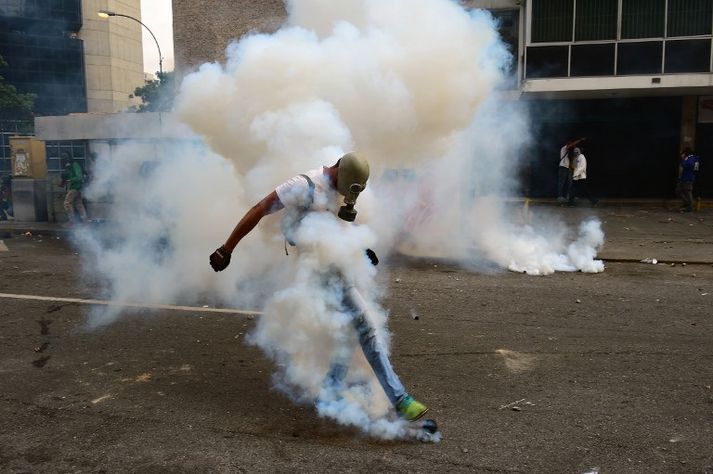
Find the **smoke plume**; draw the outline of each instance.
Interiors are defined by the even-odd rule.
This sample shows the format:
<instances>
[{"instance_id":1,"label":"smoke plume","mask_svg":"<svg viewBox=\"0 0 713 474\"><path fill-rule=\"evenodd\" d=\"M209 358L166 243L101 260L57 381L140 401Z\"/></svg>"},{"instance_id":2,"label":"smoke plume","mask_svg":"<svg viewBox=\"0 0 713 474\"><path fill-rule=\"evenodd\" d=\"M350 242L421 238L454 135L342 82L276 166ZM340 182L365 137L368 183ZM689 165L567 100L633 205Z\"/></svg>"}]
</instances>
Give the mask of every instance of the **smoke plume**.
<instances>
[{"instance_id":1,"label":"smoke plume","mask_svg":"<svg viewBox=\"0 0 713 474\"><path fill-rule=\"evenodd\" d=\"M585 222L574 239L564 225L537 226L519 221L504 203L515 187L518 165L529 139L528 116L520 104L507 100L497 89L506 79L510 54L498 37L496 23L486 11L468 11L450 0L289 0L289 22L273 35L251 34L228 46L226 64L205 64L184 79L176 105L177 118L193 131L184 142L161 148L158 158L148 163L143 145L127 145L98 160L92 195L109 194L112 200L107 231L83 237L89 268L105 280L107 295L115 299L155 303L200 301L209 298L222 304L265 309L249 341L263 348L278 363L274 384L298 402L315 404L319 413L377 436L391 438L411 437L409 425L394 418L388 402L358 348L350 317L340 305L344 285L356 287L367 302L376 335L388 346L387 313L378 302L383 293L363 252L369 246L382 257L396 251L423 256L449 258L473 269L484 263L534 275L560 271L603 271L595 256L604 239L598 221ZM370 161L371 180L357 203L357 225L348 225L325 213L308 217L301 227L301 247L285 257L278 215L268 217L236 248L230 268L216 275L207 264L207 256L221 244L247 209L292 175L324 165L332 165L342 153L355 149ZM331 386L325 379L332 358L352 358L345 383ZM108 323L117 314L103 314L96 324Z\"/></svg>"}]
</instances>

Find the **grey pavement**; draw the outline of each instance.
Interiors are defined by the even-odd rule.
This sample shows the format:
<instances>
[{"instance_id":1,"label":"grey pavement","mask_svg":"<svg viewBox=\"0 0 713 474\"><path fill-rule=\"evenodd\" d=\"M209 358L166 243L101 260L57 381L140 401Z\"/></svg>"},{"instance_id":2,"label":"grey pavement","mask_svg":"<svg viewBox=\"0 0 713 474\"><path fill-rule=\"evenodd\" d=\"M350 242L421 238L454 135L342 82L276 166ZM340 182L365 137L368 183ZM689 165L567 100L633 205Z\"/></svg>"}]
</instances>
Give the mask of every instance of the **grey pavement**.
<instances>
[{"instance_id":1,"label":"grey pavement","mask_svg":"<svg viewBox=\"0 0 713 474\"><path fill-rule=\"evenodd\" d=\"M245 341L257 319L244 315L202 313L199 300L194 312L130 310L112 325L93 331L86 326L87 304L0 298L0 473L375 472L578 473L713 473L713 267L710 263L713 234L711 209L685 215L658 207L618 206L563 208L543 204L534 206L574 224L587 216L598 216L604 224L606 271L599 274L561 273L539 278L506 271L475 273L434 261L387 261L378 268L393 337L392 362L410 392L428 404L444 435L440 444L377 440L318 417L310 405L296 404L272 386L273 361ZM99 293L90 280L80 278L79 258L65 238L39 238L40 232L65 232L60 226L35 226L32 238L15 235L29 228L14 223L4 226L8 251L0 251L0 293L50 295L85 299ZM640 264L639 259L655 258L667 264Z\"/></svg>"}]
</instances>

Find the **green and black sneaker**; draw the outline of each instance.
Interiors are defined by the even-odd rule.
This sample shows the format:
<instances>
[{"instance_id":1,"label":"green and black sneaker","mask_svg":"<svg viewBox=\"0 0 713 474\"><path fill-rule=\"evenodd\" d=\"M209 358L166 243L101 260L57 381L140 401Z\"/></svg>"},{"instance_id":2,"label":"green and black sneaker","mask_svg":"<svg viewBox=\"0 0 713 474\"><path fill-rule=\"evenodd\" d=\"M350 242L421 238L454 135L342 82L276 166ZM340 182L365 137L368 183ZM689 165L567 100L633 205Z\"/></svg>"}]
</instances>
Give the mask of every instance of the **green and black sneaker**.
<instances>
[{"instance_id":1,"label":"green and black sneaker","mask_svg":"<svg viewBox=\"0 0 713 474\"><path fill-rule=\"evenodd\" d=\"M400 416L409 421L415 421L419 419L427 413L428 409L425 405L416 400L409 395L407 395L397 404L396 408Z\"/></svg>"}]
</instances>

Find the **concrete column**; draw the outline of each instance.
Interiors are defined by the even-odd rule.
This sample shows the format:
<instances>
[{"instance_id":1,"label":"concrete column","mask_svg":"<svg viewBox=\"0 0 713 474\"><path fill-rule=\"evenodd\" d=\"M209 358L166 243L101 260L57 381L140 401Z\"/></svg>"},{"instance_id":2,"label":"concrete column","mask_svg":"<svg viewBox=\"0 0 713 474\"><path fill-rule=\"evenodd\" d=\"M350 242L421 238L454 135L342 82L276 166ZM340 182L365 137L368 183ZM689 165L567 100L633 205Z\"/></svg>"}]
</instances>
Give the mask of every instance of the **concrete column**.
<instances>
[{"instance_id":1,"label":"concrete column","mask_svg":"<svg viewBox=\"0 0 713 474\"><path fill-rule=\"evenodd\" d=\"M42 222L47 221L47 210L46 193L47 179L38 179L19 177L12 180L12 197L14 216L18 222Z\"/></svg>"},{"instance_id":2,"label":"concrete column","mask_svg":"<svg viewBox=\"0 0 713 474\"><path fill-rule=\"evenodd\" d=\"M681 132L680 135L680 151L687 147L694 149L695 145L698 104L698 96L683 96L682 101Z\"/></svg>"}]
</instances>

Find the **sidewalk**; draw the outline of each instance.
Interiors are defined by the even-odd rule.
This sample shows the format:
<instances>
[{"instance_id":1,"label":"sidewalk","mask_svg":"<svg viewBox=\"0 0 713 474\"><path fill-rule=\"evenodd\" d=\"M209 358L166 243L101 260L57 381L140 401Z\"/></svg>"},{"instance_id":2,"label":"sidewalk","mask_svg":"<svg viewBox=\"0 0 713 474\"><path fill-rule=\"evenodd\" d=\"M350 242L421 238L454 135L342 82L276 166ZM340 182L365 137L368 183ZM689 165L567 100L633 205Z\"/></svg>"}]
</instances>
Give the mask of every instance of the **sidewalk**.
<instances>
[{"instance_id":1,"label":"sidewalk","mask_svg":"<svg viewBox=\"0 0 713 474\"><path fill-rule=\"evenodd\" d=\"M602 202L598 208L590 208L586 204L575 208L561 207L553 200L521 200L525 208L537 215L538 211L557 216L574 228L580 222L588 217L597 217L601 220L605 235L605 244L598 256L605 261L627 261L638 262L645 259L654 259L662 263L713 264L713 207L703 205L701 211L690 213L679 213L674 210L679 202L658 200L646 201L635 201L609 200ZM73 229L63 227L61 223L0 221L0 239L7 239L30 232L34 235L69 237ZM669 208L663 207L662 203L668 204Z\"/></svg>"},{"instance_id":2,"label":"sidewalk","mask_svg":"<svg viewBox=\"0 0 713 474\"><path fill-rule=\"evenodd\" d=\"M9 238L30 232L34 235L63 236L67 236L73 230L70 228L65 228L62 223L36 222L19 222L13 220L9 221L0 221L0 238Z\"/></svg>"}]
</instances>

